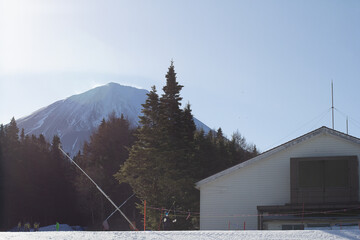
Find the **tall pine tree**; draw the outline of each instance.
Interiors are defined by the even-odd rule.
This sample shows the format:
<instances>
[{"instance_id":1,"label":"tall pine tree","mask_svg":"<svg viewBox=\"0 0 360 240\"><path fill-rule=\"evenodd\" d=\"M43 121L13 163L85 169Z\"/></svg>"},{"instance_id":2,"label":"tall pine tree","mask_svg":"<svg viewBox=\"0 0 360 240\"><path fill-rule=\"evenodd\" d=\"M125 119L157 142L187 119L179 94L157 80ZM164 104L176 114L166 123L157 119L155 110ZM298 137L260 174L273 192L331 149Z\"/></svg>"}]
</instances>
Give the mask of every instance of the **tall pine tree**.
<instances>
[{"instance_id":1,"label":"tall pine tree","mask_svg":"<svg viewBox=\"0 0 360 240\"><path fill-rule=\"evenodd\" d=\"M129 185L125 184L119 185L113 176L116 172L121 164L123 164L128 157L128 149L133 142L133 131L130 127L130 123L122 114L119 119L113 112L106 121L104 118L97 131L92 134L89 143L85 144L83 154L76 157L78 164L83 168L114 202L120 203L126 200L132 193ZM113 207L83 174L79 174L76 180L77 190L84 214L88 216L88 219L92 219L92 223L87 223L97 230L106 217L113 211ZM129 224L119 215L115 215L109 220L110 226L112 230L126 230ZM127 204L122 210L133 220L134 213L135 209L131 200Z\"/></svg>"},{"instance_id":2,"label":"tall pine tree","mask_svg":"<svg viewBox=\"0 0 360 240\"><path fill-rule=\"evenodd\" d=\"M166 75L166 84L163 88L164 93L159 100L155 87L150 92L142 110L143 116L140 117L140 127L137 132L138 139L131 149L129 158L121 168L115 177L121 182L128 182L141 200L146 200L148 205L163 208L171 208L173 215L175 208L178 211L184 211L195 210L198 201L191 169L191 159L193 156L193 135L195 130L190 108L188 105L185 111L180 108L181 102L180 92L183 87L177 82L173 62L171 64ZM146 214L149 229L157 230L165 222L159 222L162 214L159 210L149 209ZM166 229L189 229L193 228L191 221L185 217L178 218L173 224L170 220L162 227ZM139 205L140 210L143 211L142 205ZM174 214L172 218L177 218Z\"/></svg>"},{"instance_id":3,"label":"tall pine tree","mask_svg":"<svg viewBox=\"0 0 360 240\"><path fill-rule=\"evenodd\" d=\"M196 218L188 219L183 216L175 216L175 211L185 213L189 211L199 211L199 193L194 186L195 182L201 179L245 160L248 153L245 142L243 146L239 146L238 142L226 140L220 127L217 132L210 131L207 135L202 131L197 132L189 104L182 110L180 92L183 86L178 83L173 63L172 61L166 76L166 84L163 88L164 93L159 97L154 86L149 94L142 111L143 115L140 119L140 126L136 134L137 140L130 150L129 157L116 175L120 183L125 182L129 183L138 197L152 207L147 209L147 227L154 230L161 229L173 230L178 229L195 229L198 223ZM158 210L165 208L175 221L160 221L160 217L166 213ZM143 212L143 205L139 203L138 208Z\"/></svg>"},{"instance_id":4,"label":"tall pine tree","mask_svg":"<svg viewBox=\"0 0 360 240\"><path fill-rule=\"evenodd\" d=\"M129 183L138 198L149 201L147 203L155 203L157 198L157 193L161 191L160 175L164 172L162 168L160 154L159 156L157 147L162 143L159 140L161 136L159 122L159 98L156 92L156 88L152 86L152 90L147 95L148 97L145 104L143 104L142 115L139 122L141 126L138 129L136 134L137 140L130 150L129 157L120 169L120 171L114 176L122 183L124 182ZM150 214L150 222L156 222L158 219ZM142 203L138 206L141 210ZM156 223L152 225L155 227Z\"/></svg>"},{"instance_id":5,"label":"tall pine tree","mask_svg":"<svg viewBox=\"0 0 360 240\"><path fill-rule=\"evenodd\" d=\"M169 137L171 142L174 143L181 139L182 130L183 124L182 119L183 121L183 112L180 108L182 99L180 96L180 92L183 86L178 83L176 78L176 74L174 68L173 61L171 64L166 75L166 84L163 88L164 93L160 100L160 111L161 109L160 115L162 123L163 130Z\"/></svg>"}]
</instances>

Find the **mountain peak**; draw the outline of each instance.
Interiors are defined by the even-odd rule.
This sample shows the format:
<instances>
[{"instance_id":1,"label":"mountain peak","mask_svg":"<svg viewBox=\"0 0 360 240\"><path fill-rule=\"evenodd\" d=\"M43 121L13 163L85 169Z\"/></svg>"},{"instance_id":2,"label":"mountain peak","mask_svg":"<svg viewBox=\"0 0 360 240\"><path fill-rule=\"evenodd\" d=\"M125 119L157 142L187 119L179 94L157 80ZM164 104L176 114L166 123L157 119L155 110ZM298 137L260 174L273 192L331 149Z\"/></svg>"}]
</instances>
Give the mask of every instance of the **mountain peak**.
<instances>
[{"instance_id":1,"label":"mountain peak","mask_svg":"<svg viewBox=\"0 0 360 240\"><path fill-rule=\"evenodd\" d=\"M104 86L112 87L117 86L125 86L118 83L112 82L110 82L105 85Z\"/></svg>"},{"instance_id":2,"label":"mountain peak","mask_svg":"<svg viewBox=\"0 0 360 240\"><path fill-rule=\"evenodd\" d=\"M64 149L73 155L77 153L82 148L84 141L88 141L91 134L100 124L103 118L107 119L110 114L114 112L116 116L120 117L122 113L134 127L138 125L139 117L141 115L142 105L146 100L148 91L146 90L128 86L124 86L117 83L112 82L105 85L94 88L80 94L74 95L64 100L58 101L46 107L41 109L26 117L18 120L19 129L24 128L26 134L31 134L38 135L43 134L50 142L54 135L59 135ZM207 132L209 128L198 120L193 118L198 128L202 128Z\"/></svg>"},{"instance_id":3,"label":"mountain peak","mask_svg":"<svg viewBox=\"0 0 360 240\"><path fill-rule=\"evenodd\" d=\"M101 86L98 87L104 87L117 88L130 89L134 89L143 90L147 91L147 90L140 88L132 86L119 84L120 83L110 82L105 85Z\"/></svg>"},{"instance_id":4,"label":"mountain peak","mask_svg":"<svg viewBox=\"0 0 360 240\"><path fill-rule=\"evenodd\" d=\"M65 100L77 102L82 104L98 102L103 101L114 101L124 99L134 98L133 94L134 95L139 95L137 94L143 95L147 93L148 91L144 89L139 89L134 87L121 85L121 84L110 82L110 83L91 89L85 92L80 94L74 95ZM117 99L111 99L115 97Z\"/></svg>"}]
</instances>

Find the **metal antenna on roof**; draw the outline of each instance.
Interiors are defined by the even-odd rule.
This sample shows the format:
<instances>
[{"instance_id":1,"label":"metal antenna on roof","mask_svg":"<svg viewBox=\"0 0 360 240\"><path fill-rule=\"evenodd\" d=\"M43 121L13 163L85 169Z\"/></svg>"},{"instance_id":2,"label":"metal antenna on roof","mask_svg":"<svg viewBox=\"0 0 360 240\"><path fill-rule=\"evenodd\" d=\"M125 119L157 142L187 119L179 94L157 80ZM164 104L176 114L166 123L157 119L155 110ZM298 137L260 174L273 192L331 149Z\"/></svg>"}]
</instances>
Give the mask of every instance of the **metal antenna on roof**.
<instances>
[{"instance_id":1,"label":"metal antenna on roof","mask_svg":"<svg viewBox=\"0 0 360 240\"><path fill-rule=\"evenodd\" d=\"M332 129L334 129L334 103L333 88L333 80L331 83L331 88L332 102L332 108L331 106L332 110Z\"/></svg>"},{"instance_id":2,"label":"metal antenna on roof","mask_svg":"<svg viewBox=\"0 0 360 240\"><path fill-rule=\"evenodd\" d=\"M346 117L346 133L348 136L348 117Z\"/></svg>"}]
</instances>

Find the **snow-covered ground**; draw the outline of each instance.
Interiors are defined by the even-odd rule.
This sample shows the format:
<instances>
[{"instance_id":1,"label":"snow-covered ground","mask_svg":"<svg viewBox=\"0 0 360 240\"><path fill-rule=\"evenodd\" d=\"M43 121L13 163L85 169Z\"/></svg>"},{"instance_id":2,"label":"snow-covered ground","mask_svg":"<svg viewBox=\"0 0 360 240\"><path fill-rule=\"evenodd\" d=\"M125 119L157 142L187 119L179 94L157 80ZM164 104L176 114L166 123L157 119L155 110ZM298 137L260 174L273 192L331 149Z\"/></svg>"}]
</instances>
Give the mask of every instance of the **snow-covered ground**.
<instances>
[{"instance_id":1,"label":"snow-covered ground","mask_svg":"<svg viewBox=\"0 0 360 240\"><path fill-rule=\"evenodd\" d=\"M84 239L95 240L99 239L103 240L122 239L148 240L159 239L171 239L186 240L190 239L211 240L245 239L249 240L262 239L296 239L300 240L305 239L317 240L346 239L360 239L360 230L301 230L297 231L156 231L136 232L132 231L124 232L101 232L79 231L64 231L54 232L50 231L46 232L6 232L0 233L0 240L15 240L32 239L36 240L59 239L67 239L71 240Z\"/></svg>"}]
</instances>

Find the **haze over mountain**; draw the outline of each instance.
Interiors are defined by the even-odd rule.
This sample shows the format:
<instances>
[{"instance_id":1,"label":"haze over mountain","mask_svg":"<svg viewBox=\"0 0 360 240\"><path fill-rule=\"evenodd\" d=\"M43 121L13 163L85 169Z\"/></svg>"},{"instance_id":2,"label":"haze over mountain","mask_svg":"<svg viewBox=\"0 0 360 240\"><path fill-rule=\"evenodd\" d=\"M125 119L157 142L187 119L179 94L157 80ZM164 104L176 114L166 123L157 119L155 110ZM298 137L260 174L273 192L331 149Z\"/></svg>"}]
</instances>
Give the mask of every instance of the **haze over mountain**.
<instances>
[{"instance_id":1,"label":"haze over mountain","mask_svg":"<svg viewBox=\"0 0 360 240\"><path fill-rule=\"evenodd\" d=\"M141 115L142 104L145 103L147 90L126 86L115 83L109 83L109 84L95 88L81 94L75 95L63 100L58 101L46 107L40 109L28 116L17 120L19 129L24 128L25 135L38 135L43 134L47 140L51 141L53 136L57 135L60 137L64 150L73 155L82 149L83 143L88 140L93 131L100 125L102 119L107 117L113 112L118 116L124 115L130 122L133 127L137 127L139 119L138 116ZM194 118L195 123L198 129L202 128L206 133L211 129L198 120Z\"/></svg>"}]
</instances>

